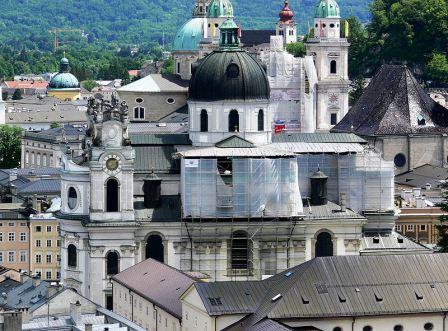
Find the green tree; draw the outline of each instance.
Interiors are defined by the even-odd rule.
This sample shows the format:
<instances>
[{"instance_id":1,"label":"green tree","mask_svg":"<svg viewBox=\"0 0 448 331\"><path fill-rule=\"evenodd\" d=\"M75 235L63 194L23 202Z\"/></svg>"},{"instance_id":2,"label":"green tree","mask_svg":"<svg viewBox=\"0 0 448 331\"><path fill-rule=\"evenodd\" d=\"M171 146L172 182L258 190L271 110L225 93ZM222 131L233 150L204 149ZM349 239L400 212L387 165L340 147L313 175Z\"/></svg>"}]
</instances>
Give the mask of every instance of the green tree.
<instances>
[{"instance_id":1,"label":"green tree","mask_svg":"<svg viewBox=\"0 0 448 331\"><path fill-rule=\"evenodd\" d=\"M9 169L17 167L20 165L21 153L21 146L22 128L16 126L2 125L0 128L0 168L5 169Z\"/></svg>"},{"instance_id":2,"label":"green tree","mask_svg":"<svg viewBox=\"0 0 448 331\"><path fill-rule=\"evenodd\" d=\"M50 125L50 127L51 129L58 128L61 126L58 122L52 122Z\"/></svg>"},{"instance_id":3,"label":"green tree","mask_svg":"<svg viewBox=\"0 0 448 331\"><path fill-rule=\"evenodd\" d=\"M363 93L366 85L366 81L364 77L360 75L352 82L351 86L351 90L349 94L349 101L351 106L355 104L359 99Z\"/></svg>"},{"instance_id":4,"label":"green tree","mask_svg":"<svg viewBox=\"0 0 448 331\"><path fill-rule=\"evenodd\" d=\"M428 78L429 78L439 83L448 83L448 59L446 54L438 53L434 53L428 63Z\"/></svg>"},{"instance_id":5,"label":"green tree","mask_svg":"<svg viewBox=\"0 0 448 331\"><path fill-rule=\"evenodd\" d=\"M82 87L89 91L92 91L93 88L99 86L94 80L86 80L81 83Z\"/></svg>"},{"instance_id":6,"label":"green tree","mask_svg":"<svg viewBox=\"0 0 448 331\"><path fill-rule=\"evenodd\" d=\"M368 34L365 27L361 23L357 17L352 16L347 19L349 29L348 42L350 43L348 64L349 66L349 73L350 77L358 77L356 76L367 74L372 61L371 51L369 48Z\"/></svg>"},{"instance_id":7,"label":"green tree","mask_svg":"<svg viewBox=\"0 0 448 331\"><path fill-rule=\"evenodd\" d=\"M291 54L295 57L303 57L306 53L306 51L305 46L303 42L297 42L295 43L291 43L286 45L286 51Z\"/></svg>"},{"instance_id":8,"label":"green tree","mask_svg":"<svg viewBox=\"0 0 448 331\"><path fill-rule=\"evenodd\" d=\"M12 100L18 100L22 99L22 94L20 90L21 89L16 89L13 94L12 96Z\"/></svg>"},{"instance_id":9,"label":"green tree","mask_svg":"<svg viewBox=\"0 0 448 331\"><path fill-rule=\"evenodd\" d=\"M165 61L162 69L162 73L165 74L167 73L170 74L174 73L174 61L172 57L170 57Z\"/></svg>"}]
</instances>

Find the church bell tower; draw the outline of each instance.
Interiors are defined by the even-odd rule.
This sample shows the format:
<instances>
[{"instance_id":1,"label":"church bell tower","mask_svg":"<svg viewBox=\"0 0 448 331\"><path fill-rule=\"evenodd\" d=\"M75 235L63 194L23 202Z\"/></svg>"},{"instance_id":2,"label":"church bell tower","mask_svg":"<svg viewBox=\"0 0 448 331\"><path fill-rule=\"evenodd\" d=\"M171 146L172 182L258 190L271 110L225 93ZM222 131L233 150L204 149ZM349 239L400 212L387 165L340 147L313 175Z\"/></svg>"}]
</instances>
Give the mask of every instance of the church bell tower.
<instances>
[{"instance_id":1,"label":"church bell tower","mask_svg":"<svg viewBox=\"0 0 448 331\"><path fill-rule=\"evenodd\" d=\"M276 26L276 35L279 35L283 37L283 41L284 45L292 43L297 42L297 30L295 21L293 19L294 14L293 13L289 6L288 0L284 0L284 5L282 9L279 13L279 20Z\"/></svg>"}]
</instances>

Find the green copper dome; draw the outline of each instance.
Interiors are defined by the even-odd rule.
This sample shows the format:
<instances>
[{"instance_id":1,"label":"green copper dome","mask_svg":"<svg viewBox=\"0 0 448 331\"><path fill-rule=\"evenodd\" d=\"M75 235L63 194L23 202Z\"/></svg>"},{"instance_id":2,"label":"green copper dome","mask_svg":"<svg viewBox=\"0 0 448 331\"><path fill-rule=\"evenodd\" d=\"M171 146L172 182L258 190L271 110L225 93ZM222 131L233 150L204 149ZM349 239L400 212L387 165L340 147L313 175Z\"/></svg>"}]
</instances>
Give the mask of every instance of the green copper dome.
<instances>
[{"instance_id":1,"label":"green copper dome","mask_svg":"<svg viewBox=\"0 0 448 331\"><path fill-rule=\"evenodd\" d=\"M174 40L173 47L173 51L198 51L198 45L201 40L203 35L203 31L206 19L202 17L194 17L185 23L180 29L176 35Z\"/></svg>"},{"instance_id":2,"label":"green copper dome","mask_svg":"<svg viewBox=\"0 0 448 331\"><path fill-rule=\"evenodd\" d=\"M227 17L233 17L233 8L232 3L228 0L212 0L209 5L208 13L208 17L212 18Z\"/></svg>"},{"instance_id":3,"label":"green copper dome","mask_svg":"<svg viewBox=\"0 0 448 331\"><path fill-rule=\"evenodd\" d=\"M318 18L329 18L333 17L336 18L340 18L340 11L339 6L335 0L320 0L319 4L315 7L315 17Z\"/></svg>"},{"instance_id":4,"label":"green copper dome","mask_svg":"<svg viewBox=\"0 0 448 331\"><path fill-rule=\"evenodd\" d=\"M79 82L75 76L69 72L69 63L68 59L64 57L60 62L60 69L59 73L54 76L51 80L49 85L49 89L70 89L79 88L80 86Z\"/></svg>"}]
</instances>

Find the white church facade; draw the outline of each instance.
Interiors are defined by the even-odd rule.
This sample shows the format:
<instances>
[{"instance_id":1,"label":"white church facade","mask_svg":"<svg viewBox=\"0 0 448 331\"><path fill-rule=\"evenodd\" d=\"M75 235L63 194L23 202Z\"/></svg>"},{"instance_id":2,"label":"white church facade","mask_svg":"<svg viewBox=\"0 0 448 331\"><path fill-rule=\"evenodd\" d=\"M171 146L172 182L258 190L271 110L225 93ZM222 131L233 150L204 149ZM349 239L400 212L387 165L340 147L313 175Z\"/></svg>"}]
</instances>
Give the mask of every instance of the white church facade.
<instances>
[{"instance_id":1,"label":"white church facade","mask_svg":"<svg viewBox=\"0 0 448 331\"><path fill-rule=\"evenodd\" d=\"M74 159L64 155L61 179L62 207L57 216L61 223L62 248L61 277L63 282L98 303L112 308L111 276L147 258L151 257L184 271L195 271L207 274L213 280L258 280L318 256L341 255L358 255L370 249L371 237L382 235L407 247L402 237L392 232L395 220L393 201L393 163L382 160L380 155L368 149L364 141L353 135L324 133L306 134L320 128L313 116L320 108L306 109L314 104L319 85L319 70L315 71L313 55L297 59L285 53L281 36L273 37L271 51L261 55L261 62L240 49L238 26L228 16L220 26L219 48L192 66L188 104L189 134L129 134L127 129L129 121L127 104L116 100L90 100L88 112L89 123L82 156ZM309 126L305 132L273 133L273 123L282 112L287 113L289 108L293 114L288 116ZM289 105L302 103L305 110L303 114ZM198 2L197 10L203 12L205 7ZM341 60L346 49L339 48Z\"/></svg>"}]
</instances>

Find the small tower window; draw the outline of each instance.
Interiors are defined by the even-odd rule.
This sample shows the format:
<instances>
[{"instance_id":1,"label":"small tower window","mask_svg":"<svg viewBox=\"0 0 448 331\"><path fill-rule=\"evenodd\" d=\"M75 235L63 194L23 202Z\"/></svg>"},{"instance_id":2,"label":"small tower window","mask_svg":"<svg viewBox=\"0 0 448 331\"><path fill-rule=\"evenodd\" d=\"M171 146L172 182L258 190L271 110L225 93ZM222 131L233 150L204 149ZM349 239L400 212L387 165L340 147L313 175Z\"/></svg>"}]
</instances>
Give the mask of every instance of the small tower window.
<instances>
[{"instance_id":1,"label":"small tower window","mask_svg":"<svg viewBox=\"0 0 448 331\"><path fill-rule=\"evenodd\" d=\"M229 114L229 119L228 117L229 125L229 132L239 132L239 114L237 110L231 110Z\"/></svg>"},{"instance_id":2,"label":"small tower window","mask_svg":"<svg viewBox=\"0 0 448 331\"><path fill-rule=\"evenodd\" d=\"M332 60L330 63L330 73L332 74L336 74L337 72L337 65L336 60Z\"/></svg>"},{"instance_id":3,"label":"small tower window","mask_svg":"<svg viewBox=\"0 0 448 331\"><path fill-rule=\"evenodd\" d=\"M146 259L151 258L163 263L164 261L164 246L162 238L159 235L155 234L154 235L150 235L147 239L145 253L145 257Z\"/></svg>"},{"instance_id":4,"label":"small tower window","mask_svg":"<svg viewBox=\"0 0 448 331\"><path fill-rule=\"evenodd\" d=\"M208 132L208 114L207 110L203 109L202 108L200 115L200 131L203 132Z\"/></svg>"},{"instance_id":5,"label":"small tower window","mask_svg":"<svg viewBox=\"0 0 448 331\"><path fill-rule=\"evenodd\" d=\"M106 186L106 212L118 212L119 210L119 185L117 180L113 178L112 178L107 181Z\"/></svg>"},{"instance_id":6,"label":"small tower window","mask_svg":"<svg viewBox=\"0 0 448 331\"><path fill-rule=\"evenodd\" d=\"M227 77L230 78L237 78L239 75L239 70L240 72L238 65L234 63L231 63L227 68Z\"/></svg>"},{"instance_id":7,"label":"small tower window","mask_svg":"<svg viewBox=\"0 0 448 331\"><path fill-rule=\"evenodd\" d=\"M263 109L260 109L258 113L258 131L264 131L264 114Z\"/></svg>"},{"instance_id":8,"label":"small tower window","mask_svg":"<svg viewBox=\"0 0 448 331\"><path fill-rule=\"evenodd\" d=\"M336 125L337 123L337 114L335 113L331 113L330 124L332 125Z\"/></svg>"},{"instance_id":9,"label":"small tower window","mask_svg":"<svg viewBox=\"0 0 448 331\"><path fill-rule=\"evenodd\" d=\"M335 26L336 25L332 23L331 25L330 23L330 28L334 28Z\"/></svg>"},{"instance_id":10,"label":"small tower window","mask_svg":"<svg viewBox=\"0 0 448 331\"><path fill-rule=\"evenodd\" d=\"M417 119L417 121L419 126L423 126L427 124L426 123L425 118L421 115L419 115Z\"/></svg>"},{"instance_id":11,"label":"small tower window","mask_svg":"<svg viewBox=\"0 0 448 331\"><path fill-rule=\"evenodd\" d=\"M74 187L70 187L68 191L68 206L71 210L75 209L75 208L77 205L78 198L76 189Z\"/></svg>"},{"instance_id":12,"label":"small tower window","mask_svg":"<svg viewBox=\"0 0 448 331\"><path fill-rule=\"evenodd\" d=\"M114 275L118 274L119 270L119 257L117 252L113 251L109 251L106 256L106 274L109 275Z\"/></svg>"},{"instance_id":13,"label":"small tower window","mask_svg":"<svg viewBox=\"0 0 448 331\"><path fill-rule=\"evenodd\" d=\"M331 236L328 232L322 232L317 236L315 246L315 256L318 257L333 256L333 244Z\"/></svg>"},{"instance_id":14,"label":"small tower window","mask_svg":"<svg viewBox=\"0 0 448 331\"><path fill-rule=\"evenodd\" d=\"M144 119L145 117L145 108L140 106L134 108L134 119Z\"/></svg>"},{"instance_id":15,"label":"small tower window","mask_svg":"<svg viewBox=\"0 0 448 331\"><path fill-rule=\"evenodd\" d=\"M180 62L177 62L177 74L180 74Z\"/></svg>"},{"instance_id":16,"label":"small tower window","mask_svg":"<svg viewBox=\"0 0 448 331\"><path fill-rule=\"evenodd\" d=\"M68 263L68 267L76 268L77 266L77 249L75 245L71 244L67 246Z\"/></svg>"}]
</instances>

